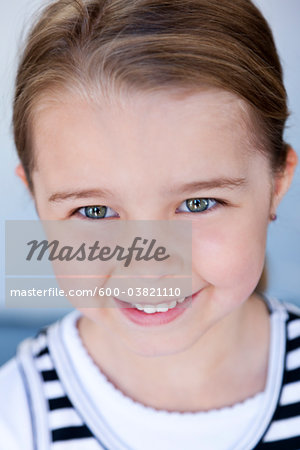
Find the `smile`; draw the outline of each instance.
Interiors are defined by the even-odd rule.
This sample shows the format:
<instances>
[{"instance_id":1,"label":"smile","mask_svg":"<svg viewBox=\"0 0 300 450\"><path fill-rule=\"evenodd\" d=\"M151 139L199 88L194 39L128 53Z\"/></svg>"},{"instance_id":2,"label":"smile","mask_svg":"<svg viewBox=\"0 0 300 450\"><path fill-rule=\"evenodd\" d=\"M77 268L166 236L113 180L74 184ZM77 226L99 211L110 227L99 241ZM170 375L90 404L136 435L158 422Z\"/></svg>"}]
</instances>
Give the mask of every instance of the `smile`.
<instances>
[{"instance_id":1,"label":"smile","mask_svg":"<svg viewBox=\"0 0 300 450\"><path fill-rule=\"evenodd\" d=\"M172 300L164 303L153 305L155 304L142 304L120 300L119 298L113 297L122 315L127 318L127 320L140 326L152 326L165 325L170 322L174 321L177 317L182 316L189 308L184 306L190 306L195 299L198 298L198 294L203 290L201 289L192 295L182 298Z\"/></svg>"},{"instance_id":2,"label":"smile","mask_svg":"<svg viewBox=\"0 0 300 450\"><path fill-rule=\"evenodd\" d=\"M186 299L188 297L184 297L179 299L171 301L172 302L167 303L163 303L156 305L147 305L149 304L144 305L136 303L128 303L130 306L135 308L148 314L151 314L159 312L166 312L171 309L175 308L177 304L183 303Z\"/></svg>"}]
</instances>

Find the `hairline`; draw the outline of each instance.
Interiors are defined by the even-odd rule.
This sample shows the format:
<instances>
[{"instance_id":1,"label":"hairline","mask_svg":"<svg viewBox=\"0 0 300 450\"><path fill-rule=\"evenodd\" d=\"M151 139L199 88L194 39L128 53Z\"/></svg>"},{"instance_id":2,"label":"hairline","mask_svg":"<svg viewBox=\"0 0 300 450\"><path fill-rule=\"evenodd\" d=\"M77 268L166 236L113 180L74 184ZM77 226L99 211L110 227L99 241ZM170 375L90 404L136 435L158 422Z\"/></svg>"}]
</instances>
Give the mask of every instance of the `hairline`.
<instances>
[{"instance_id":1,"label":"hairline","mask_svg":"<svg viewBox=\"0 0 300 450\"><path fill-rule=\"evenodd\" d=\"M73 82L54 84L44 88L31 104L28 116L28 130L29 144L31 147L32 161L31 174L38 169L37 164L37 158L34 152L32 138L32 131L35 118L38 114L50 106L60 104L64 104L64 99L69 96L97 106L103 105L124 107L123 99L129 98L132 99L132 94L145 96L161 94L171 98L180 100L204 91L217 91L227 93L233 96L237 101L239 114L237 118L239 124L245 132L246 140L246 147L240 150L248 155L256 151L266 158L269 163L270 176L274 175L267 153L268 140L255 111L255 108L250 105L248 101L232 91L207 83L203 83L202 85L192 86L188 84L184 85L171 85L167 88L164 86L160 86L145 88L138 88L129 86L126 82L112 83L103 83L103 88L98 85L96 87L91 83L86 83L77 78Z\"/></svg>"}]
</instances>

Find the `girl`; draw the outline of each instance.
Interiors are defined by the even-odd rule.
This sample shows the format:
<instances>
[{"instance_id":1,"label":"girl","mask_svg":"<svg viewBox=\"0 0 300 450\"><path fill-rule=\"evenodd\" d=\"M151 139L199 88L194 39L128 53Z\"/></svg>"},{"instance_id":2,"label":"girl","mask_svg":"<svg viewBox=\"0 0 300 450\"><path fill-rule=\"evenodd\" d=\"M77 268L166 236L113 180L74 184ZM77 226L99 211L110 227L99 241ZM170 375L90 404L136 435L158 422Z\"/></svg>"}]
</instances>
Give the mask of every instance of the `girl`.
<instances>
[{"instance_id":1,"label":"girl","mask_svg":"<svg viewBox=\"0 0 300 450\"><path fill-rule=\"evenodd\" d=\"M127 0L57 0L46 7L30 32L18 70L13 115L15 142L21 162L16 172L30 189L40 220L85 221L111 224L128 220L193 221L192 287L182 304L189 303L188 309L168 301L162 308L159 295L139 304L139 298L105 296L94 308L78 307L63 319L21 344L16 358L6 364L0 374L1 405L0 436L2 449L113 449L214 449L290 449L300 449L300 310L293 305L266 297L261 286L268 226L276 217L276 209L291 183L297 162L296 152L282 140L288 114L281 67L269 26L250 0Z\"/></svg>"}]
</instances>

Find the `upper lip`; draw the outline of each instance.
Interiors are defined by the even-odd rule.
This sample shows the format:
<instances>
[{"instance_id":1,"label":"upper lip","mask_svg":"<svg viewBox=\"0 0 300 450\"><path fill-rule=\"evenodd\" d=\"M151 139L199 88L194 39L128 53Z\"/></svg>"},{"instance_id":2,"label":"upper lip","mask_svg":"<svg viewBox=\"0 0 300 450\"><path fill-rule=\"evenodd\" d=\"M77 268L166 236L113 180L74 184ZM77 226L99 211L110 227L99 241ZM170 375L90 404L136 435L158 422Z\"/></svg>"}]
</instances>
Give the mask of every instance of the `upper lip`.
<instances>
[{"instance_id":1,"label":"upper lip","mask_svg":"<svg viewBox=\"0 0 300 450\"><path fill-rule=\"evenodd\" d=\"M138 304L142 306L153 306L153 307L166 303L166 304L176 301L176 302L182 298L184 297L178 298L166 298L162 297L162 299L160 303L157 303L155 304L147 302L148 303L143 303L138 300L136 301L130 300L132 301L123 300L118 298L116 299L125 303L134 304Z\"/></svg>"},{"instance_id":2,"label":"upper lip","mask_svg":"<svg viewBox=\"0 0 300 450\"><path fill-rule=\"evenodd\" d=\"M162 304L167 304L172 302L176 300L177 303L178 301L184 297L173 298L172 297L170 298L161 297L161 299L160 303L154 303L156 304L150 303L144 303L140 302L137 298L137 301L133 301L133 299L129 301L130 300L125 300L117 298L116 299L125 303L132 304L138 304L142 306L142 307L146 306L150 306L155 307ZM199 289L199 290L190 295L184 296L185 297L183 298L191 297L198 293L202 289Z\"/></svg>"}]
</instances>

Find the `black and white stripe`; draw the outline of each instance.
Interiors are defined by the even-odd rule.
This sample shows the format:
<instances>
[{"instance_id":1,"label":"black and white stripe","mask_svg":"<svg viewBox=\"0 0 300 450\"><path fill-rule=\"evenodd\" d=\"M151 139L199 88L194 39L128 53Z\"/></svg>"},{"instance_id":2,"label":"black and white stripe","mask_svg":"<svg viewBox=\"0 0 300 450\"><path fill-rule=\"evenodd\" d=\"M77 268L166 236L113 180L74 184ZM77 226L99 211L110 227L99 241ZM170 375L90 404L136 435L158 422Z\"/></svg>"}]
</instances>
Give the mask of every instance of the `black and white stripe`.
<instances>
[{"instance_id":1,"label":"black and white stripe","mask_svg":"<svg viewBox=\"0 0 300 450\"><path fill-rule=\"evenodd\" d=\"M286 342L285 363L281 390L277 406L271 421L259 443L255 448L258 450L300 450L300 308L297 313L288 309L288 318L286 322Z\"/></svg>"},{"instance_id":2,"label":"black and white stripe","mask_svg":"<svg viewBox=\"0 0 300 450\"><path fill-rule=\"evenodd\" d=\"M66 393L64 388L59 378L51 357L47 343L47 333L45 329L38 334L35 340L35 349L34 356L36 368L40 374L43 386L43 389L47 405L49 430L50 435L49 440L51 443L50 448L54 450L82 450L86 449L93 450L107 450L104 445L96 440L92 433L83 420L78 412L74 407ZM73 446L76 440L76 447Z\"/></svg>"}]
</instances>

